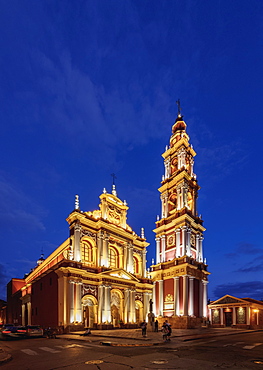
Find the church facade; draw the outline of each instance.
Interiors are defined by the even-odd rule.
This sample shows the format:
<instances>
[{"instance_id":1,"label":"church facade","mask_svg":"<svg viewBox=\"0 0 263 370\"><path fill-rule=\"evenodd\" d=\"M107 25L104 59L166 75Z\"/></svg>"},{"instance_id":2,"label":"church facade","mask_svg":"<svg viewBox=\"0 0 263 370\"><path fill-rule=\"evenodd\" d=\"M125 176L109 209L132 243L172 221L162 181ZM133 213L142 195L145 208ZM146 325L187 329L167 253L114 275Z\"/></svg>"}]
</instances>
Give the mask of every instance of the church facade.
<instances>
[{"instance_id":1,"label":"church facade","mask_svg":"<svg viewBox=\"0 0 263 370\"><path fill-rule=\"evenodd\" d=\"M156 316L169 317L169 321L173 323L173 327L187 328L202 325L202 321L207 318L207 292L208 276L207 265L203 255L203 234L205 230L203 226L203 221L197 212L197 202L199 186L194 171L194 158L196 154L189 142L189 137L186 131L186 125L179 111L178 116L173 126L169 144L163 154L165 172L159 189L161 201L161 217L157 219L155 231L156 235L156 263L151 266L151 275L153 282L153 292L154 312Z\"/></svg>"},{"instance_id":2,"label":"church facade","mask_svg":"<svg viewBox=\"0 0 263 370\"><path fill-rule=\"evenodd\" d=\"M99 209L91 212L80 211L78 195L75 200L75 209L67 218L69 225L69 237L46 259L40 258L37 267L23 279L12 279L8 287L8 321L21 325L32 324L39 324L45 327L62 327L64 331L85 327L107 329L124 325L128 327L136 327L142 321L146 319L149 311L149 302L152 297L152 281L146 277L146 248L148 244L144 236L144 229L141 230L141 236L137 235L126 222L128 207L125 201L120 200L117 196L115 185L113 185L112 193L108 193L104 190L100 197Z\"/></svg>"}]
</instances>

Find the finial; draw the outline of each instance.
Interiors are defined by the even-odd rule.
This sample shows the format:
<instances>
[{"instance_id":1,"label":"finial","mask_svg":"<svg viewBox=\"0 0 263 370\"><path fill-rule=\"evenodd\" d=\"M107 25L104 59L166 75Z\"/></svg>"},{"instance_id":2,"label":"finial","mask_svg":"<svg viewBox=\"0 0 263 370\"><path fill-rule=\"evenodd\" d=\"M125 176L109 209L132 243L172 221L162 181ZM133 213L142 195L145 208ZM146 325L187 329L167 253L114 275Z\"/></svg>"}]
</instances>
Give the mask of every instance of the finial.
<instances>
[{"instance_id":1,"label":"finial","mask_svg":"<svg viewBox=\"0 0 263 370\"><path fill-rule=\"evenodd\" d=\"M142 238L146 237L144 235L144 228L141 228L141 238Z\"/></svg>"},{"instance_id":2,"label":"finial","mask_svg":"<svg viewBox=\"0 0 263 370\"><path fill-rule=\"evenodd\" d=\"M112 194L115 196L117 196L116 187L113 183L112 188Z\"/></svg>"},{"instance_id":3,"label":"finial","mask_svg":"<svg viewBox=\"0 0 263 370\"><path fill-rule=\"evenodd\" d=\"M79 196L77 195L75 195L75 210L79 210Z\"/></svg>"},{"instance_id":4,"label":"finial","mask_svg":"<svg viewBox=\"0 0 263 370\"><path fill-rule=\"evenodd\" d=\"M165 179L165 176L163 174L162 176L162 181L166 180Z\"/></svg>"},{"instance_id":5,"label":"finial","mask_svg":"<svg viewBox=\"0 0 263 370\"><path fill-rule=\"evenodd\" d=\"M123 203L126 207L127 204L126 199L125 201L124 199Z\"/></svg>"},{"instance_id":6,"label":"finial","mask_svg":"<svg viewBox=\"0 0 263 370\"><path fill-rule=\"evenodd\" d=\"M106 188L103 188L103 193L106 194L107 190L106 192Z\"/></svg>"},{"instance_id":7,"label":"finial","mask_svg":"<svg viewBox=\"0 0 263 370\"><path fill-rule=\"evenodd\" d=\"M159 221L160 217L159 219L159 215L157 215L157 221Z\"/></svg>"},{"instance_id":8,"label":"finial","mask_svg":"<svg viewBox=\"0 0 263 370\"><path fill-rule=\"evenodd\" d=\"M117 179L116 175L113 173L111 175L113 179L112 188L112 194L116 196L117 196L116 187L115 183L115 179Z\"/></svg>"},{"instance_id":9,"label":"finial","mask_svg":"<svg viewBox=\"0 0 263 370\"><path fill-rule=\"evenodd\" d=\"M181 118L182 117L181 113L181 109L180 100L179 98L176 102L176 103L178 107L178 114L177 118Z\"/></svg>"},{"instance_id":10,"label":"finial","mask_svg":"<svg viewBox=\"0 0 263 370\"><path fill-rule=\"evenodd\" d=\"M168 149L168 145L166 145L165 150L166 152Z\"/></svg>"},{"instance_id":11,"label":"finial","mask_svg":"<svg viewBox=\"0 0 263 370\"><path fill-rule=\"evenodd\" d=\"M152 258L152 265L154 265L154 258Z\"/></svg>"}]
</instances>

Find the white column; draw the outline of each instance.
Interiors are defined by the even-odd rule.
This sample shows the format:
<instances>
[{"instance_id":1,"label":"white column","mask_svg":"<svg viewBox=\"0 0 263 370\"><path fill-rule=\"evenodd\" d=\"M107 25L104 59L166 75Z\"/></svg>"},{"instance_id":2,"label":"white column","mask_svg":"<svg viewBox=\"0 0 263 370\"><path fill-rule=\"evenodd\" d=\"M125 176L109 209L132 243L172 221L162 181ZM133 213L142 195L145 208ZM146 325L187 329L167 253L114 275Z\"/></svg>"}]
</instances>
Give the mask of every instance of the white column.
<instances>
[{"instance_id":1,"label":"white column","mask_svg":"<svg viewBox=\"0 0 263 370\"><path fill-rule=\"evenodd\" d=\"M206 317L207 317L207 286L208 282L207 281L203 281L203 316Z\"/></svg>"},{"instance_id":2,"label":"white column","mask_svg":"<svg viewBox=\"0 0 263 370\"><path fill-rule=\"evenodd\" d=\"M98 249L97 250L97 265L100 266L101 266L101 261L103 253L102 243L103 237L103 235L101 231L100 231L97 236Z\"/></svg>"},{"instance_id":3,"label":"white column","mask_svg":"<svg viewBox=\"0 0 263 370\"><path fill-rule=\"evenodd\" d=\"M158 238L155 238L156 244L156 264L160 263L160 237L156 237Z\"/></svg>"},{"instance_id":4,"label":"white column","mask_svg":"<svg viewBox=\"0 0 263 370\"><path fill-rule=\"evenodd\" d=\"M204 238L201 236L200 235L199 242L199 248L200 262L203 262L203 248L202 243Z\"/></svg>"},{"instance_id":5,"label":"white column","mask_svg":"<svg viewBox=\"0 0 263 370\"><path fill-rule=\"evenodd\" d=\"M184 316L188 316L188 277L189 276L185 275L183 277L183 314Z\"/></svg>"},{"instance_id":6,"label":"white column","mask_svg":"<svg viewBox=\"0 0 263 370\"><path fill-rule=\"evenodd\" d=\"M81 261L80 243L81 225L77 223L76 223L74 227L74 260L77 261Z\"/></svg>"},{"instance_id":7,"label":"white column","mask_svg":"<svg viewBox=\"0 0 263 370\"><path fill-rule=\"evenodd\" d=\"M186 184L184 184L182 188L183 199L182 200L182 207L187 207L188 205L187 199L188 185Z\"/></svg>"},{"instance_id":8,"label":"white column","mask_svg":"<svg viewBox=\"0 0 263 370\"><path fill-rule=\"evenodd\" d=\"M108 284L106 287L105 285L105 319L106 323L110 323L111 321L111 311L110 292L111 288Z\"/></svg>"},{"instance_id":9,"label":"white column","mask_svg":"<svg viewBox=\"0 0 263 370\"><path fill-rule=\"evenodd\" d=\"M181 230L179 229L177 229L175 230L176 234L176 257L177 259L180 255L180 234Z\"/></svg>"},{"instance_id":10,"label":"white column","mask_svg":"<svg viewBox=\"0 0 263 370\"><path fill-rule=\"evenodd\" d=\"M124 322L126 323L130 322L130 298L129 289L126 289L124 292Z\"/></svg>"},{"instance_id":11,"label":"white column","mask_svg":"<svg viewBox=\"0 0 263 370\"><path fill-rule=\"evenodd\" d=\"M163 305L164 307L163 300L163 280L160 280L158 281L159 285L158 283L159 287L159 316L163 316Z\"/></svg>"},{"instance_id":12,"label":"white column","mask_svg":"<svg viewBox=\"0 0 263 370\"><path fill-rule=\"evenodd\" d=\"M161 194L160 199L161 197L161 206L162 210L161 214L162 216L160 217L164 218L165 216L165 207L164 194Z\"/></svg>"},{"instance_id":13,"label":"white column","mask_svg":"<svg viewBox=\"0 0 263 370\"><path fill-rule=\"evenodd\" d=\"M250 325L250 307L247 306L246 309L246 321L247 325Z\"/></svg>"},{"instance_id":14,"label":"white column","mask_svg":"<svg viewBox=\"0 0 263 370\"><path fill-rule=\"evenodd\" d=\"M131 243L129 243L127 248L128 254L127 270L128 272L133 273L133 247Z\"/></svg>"},{"instance_id":15,"label":"white column","mask_svg":"<svg viewBox=\"0 0 263 370\"><path fill-rule=\"evenodd\" d=\"M232 324L235 325L236 325L236 307L233 307L232 310L233 310L232 313Z\"/></svg>"},{"instance_id":16,"label":"white column","mask_svg":"<svg viewBox=\"0 0 263 370\"><path fill-rule=\"evenodd\" d=\"M32 317L31 312L31 302L29 302L27 303L28 315L28 325L31 325L31 315Z\"/></svg>"},{"instance_id":17,"label":"white column","mask_svg":"<svg viewBox=\"0 0 263 370\"><path fill-rule=\"evenodd\" d=\"M136 322L136 318L135 303L135 290L130 290L130 298L131 314L131 322L134 323Z\"/></svg>"},{"instance_id":18,"label":"white column","mask_svg":"<svg viewBox=\"0 0 263 370\"><path fill-rule=\"evenodd\" d=\"M152 297L153 301L153 312L155 315L155 316L157 315L156 308L156 281L154 281L153 284L153 293L152 291L153 299Z\"/></svg>"},{"instance_id":19,"label":"white column","mask_svg":"<svg viewBox=\"0 0 263 370\"><path fill-rule=\"evenodd\" d=\"M202 262L200 260L199 243L199 234L196 234L196 243L195 241L196 247L196 259L198 262Z\"/></svg>"},{"instance_id":20,"label":"white column","mask_svg":"<svg viewBox=\"0 0 263 370\"><path fill-rule=\"evenodd\" d=\"M103 248L102 246L103 251L101 261L101 265L107 267L108 267L108 239L109 241L108 235L103 235L103 241L102 239L103 244Z\"/></svg>"},{"instance_id":21,"label":"white column","mask_svg":"<svg viewBox=\"0 0 263 370\"><path fill-rule=\"evenodd\" d=\"M75 321L74 314L74 290L75 282L73 281L69 281L69 307L70 319L69 317L70 322L68 323L73 323Z\"/></svg>"},{"instance_id":22,"label":"white column","mask_svg":"<svg viewBox=\"0 0 263 370\"><path fill-rule=\"evenodd\" d=\"M179 316L180 312L180 308L179 293L179 276L175 276L177 277L174 277L174 314L175 316Z\"/></svg>"},{"instance_id":23,"label":"white column","mask_svg":"<svg viewBox=\"0 0 263 370\"><path fill-rule=\"evenodd\" d=\"M189 315L192 316L194 315L194 277L190 276L189 279Z\"/></svg>"},{"instance_id":24,"label":"white column","mask_svg":"<svg viewBox=\"0 0 263 370\"><path fill-rule=\"evenodd\" d=\"M104 322L104 286L102 285L100 285L98 289L98 323L100 324Z\"/></svg>"},{"instance_id":25,"label":"white column","mask_svg":"<svg viewBox=\"0 0 263 370\"><path fill-rule=\"evenodd\" d=\"M162 235L161 238L161 246L162 244L161 251L162 251L161 254L161 262L165 262L165 256L166 244L165 235Z\"/></svg>"},{"instance_id":26,"label":"white column","mask_svg":"<svg viewBox=\"0 0 263 370\"><path fill-rule=\"evenodd\" d=\"M148 320L149 306L149 301L150 299L149 294L148 292L144 292L143 295L143 309L144 307L143 314L143 319L147 321ZM155 294L153 297L154 301L155 299ZM155 301L153 302L155 305L156 307ZM154 284L154 288L155 290L155 286Z\"/></svg>"},{"instance_id":27,"label":"white column","mask_svg":"<svg viewBox=\"0 0 263 370\"><path fill-rule=\"evenodd\" d=\"M82 312L81 299L81 295L82 283L81 282L77 282L75 287L76 289L76 308L75 321L79 322L79 324L82 320Z\"/></svg>"},{"instance_id":28,"label":"white column","mask_svg":"<svg viewBox=\"0 0 263 370\"><path fill-rule=\"evenodd\" d=\"M147 251L145 250L143 250L142 253L142 277L145 278L146 276L146 255Z\"/></svg>"},{"instance_id":29,"label":"white column","mask_svg":"<svg viewBox=\"0 0 263 370\"><path fill-rule=\"evenodd\" d=\"M191 232L191 228L187 228L187 232L186 245L186 252L187 250L186 254L189 256L191 256L191 247L190 240Z\"/></svg>"},{"instance_id":30,"label":"white column","mask_svg":"<svg viewBox=\"0 0 263 370\"><path fill-rule=\"evenodd\" d=\"M183 256L186 255L186 244L187 230L187 226L183 226L182 229L182 254Z\"/></svg>"},{"instance_id":31,"label":"white column","mask_svg":"<svg viewBox=\"0 0 263 370\"><path fill-rule=\"evenodd\" d=\"M25 304L22 304L22 326L25 326Z\"/></svg>"},{"instance_id":32,"label":"white column","mask_svg":"<svg viewBox=\"0 0 263 370\"><path fill-rule=\"evenodd\" d=\"M224 325L223 309L221 306L220 311L220 324L223 325Z\"/></svg>"}]
</instances>

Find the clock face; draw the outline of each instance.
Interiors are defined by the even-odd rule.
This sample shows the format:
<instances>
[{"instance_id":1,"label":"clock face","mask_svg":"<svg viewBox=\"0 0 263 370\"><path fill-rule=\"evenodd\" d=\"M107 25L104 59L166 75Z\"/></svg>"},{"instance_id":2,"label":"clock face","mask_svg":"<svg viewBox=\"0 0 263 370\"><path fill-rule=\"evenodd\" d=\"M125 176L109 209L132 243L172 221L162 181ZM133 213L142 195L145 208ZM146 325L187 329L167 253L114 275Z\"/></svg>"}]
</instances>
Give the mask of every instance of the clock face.
<instances>
[{"instance_id":1,"label":"clock face","mask_svg":"<svg viewBox=\"0 0 263 370\"><path fill-rule=\"evenodd\" d=\"M169 238L168 236L168 244L169 246L174 245L175 240L174 236L170 236Z\"/></svg>"}]
</instances>

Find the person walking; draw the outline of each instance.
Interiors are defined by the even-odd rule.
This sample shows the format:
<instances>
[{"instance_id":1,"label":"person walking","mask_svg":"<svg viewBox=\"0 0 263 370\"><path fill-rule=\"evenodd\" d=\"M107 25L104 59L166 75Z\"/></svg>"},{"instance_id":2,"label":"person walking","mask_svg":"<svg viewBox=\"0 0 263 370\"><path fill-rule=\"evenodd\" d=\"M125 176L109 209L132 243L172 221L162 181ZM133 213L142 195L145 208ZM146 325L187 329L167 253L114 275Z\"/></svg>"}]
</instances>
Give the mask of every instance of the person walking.
<instances>
[{"instance_id":1,"label":"person walking","mask_svg":"<svg viewBox=\"0 0 263 370\"><path fill-rule=\"evenodd\" d=\"M142 336L145 337L146 337L147 325L146 321L145 320L141 323L140 327L141 325L142 332Z\"/></svg>"},{"instance_id":2,"label":"person walking","mask_svg":"<svg viewBox=\"0 0 263 370\"><path fill-rule=\"evenodd\" d=\"M159 324L157 319L156 318L154 329L155 332L158 332L158 324Z\"/></svg>"}]
</instances>

